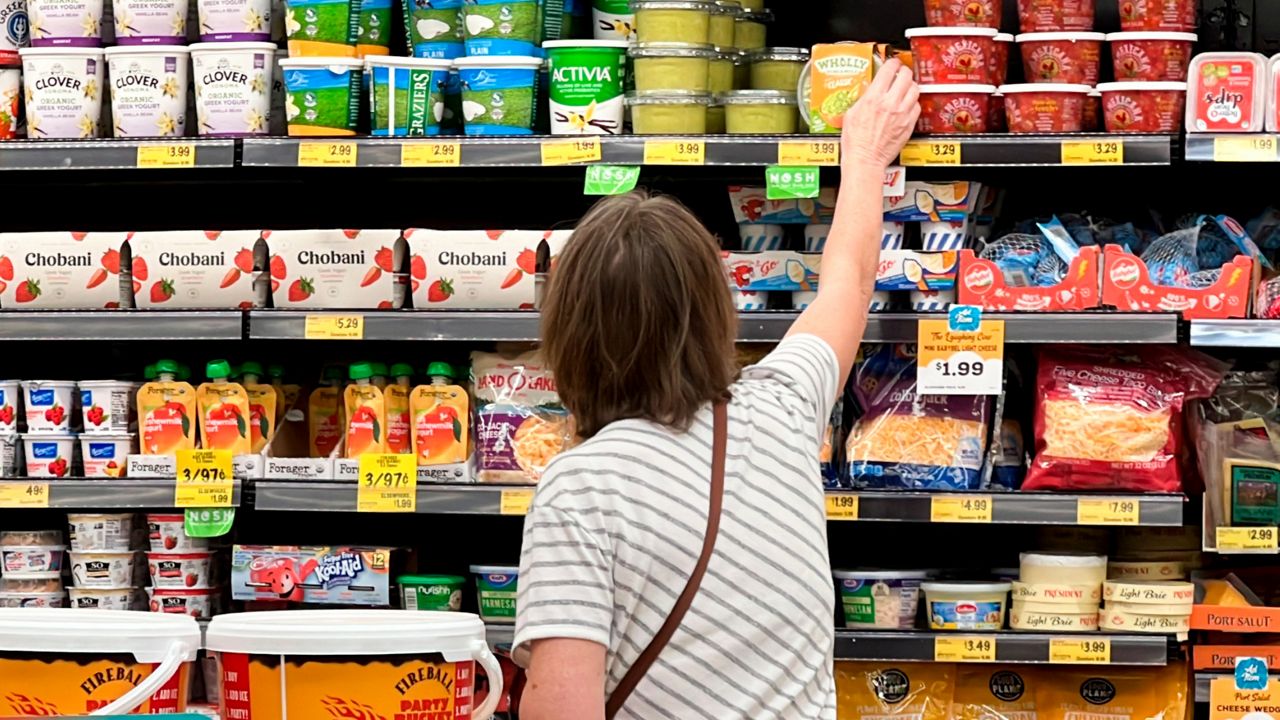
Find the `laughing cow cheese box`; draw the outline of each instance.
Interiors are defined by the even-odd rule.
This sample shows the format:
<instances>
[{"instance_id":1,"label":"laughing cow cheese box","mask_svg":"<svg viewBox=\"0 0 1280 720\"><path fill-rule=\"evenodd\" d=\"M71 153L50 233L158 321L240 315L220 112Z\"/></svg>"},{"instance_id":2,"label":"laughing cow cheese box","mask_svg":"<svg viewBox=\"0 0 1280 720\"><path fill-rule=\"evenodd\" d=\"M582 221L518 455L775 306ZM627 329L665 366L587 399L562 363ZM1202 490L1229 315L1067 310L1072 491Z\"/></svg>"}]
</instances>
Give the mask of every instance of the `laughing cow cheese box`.
<instances>
[{"instance_id":1,"label":"laughing cow cheese box","mask_svg":"<svg viewBox=\"0 0 1280 720\"><path fill-rule=\"evenodd\" d=\"M559 254L572 234L570 230L548 231L501 230L453 231L410 229L405 234L410 253L410 277L414 307L420 309L533 309L536 301L536 268L540 245L545 243L552 259Z\"/></svg>"},{"instance_id":2,"label":"laughing cow cheese box","mask_svg":"<svg viewBox=\"0 0 1280 720\"><path fill-rule=\"evenodd\" d=\"M400 230L292 230L288 231L264 231L263 236L270 254L268 266L271 294L276 308L359 309L388 309L402 307L404 291L396 276L402 265L405 253Z\"/></svg>"},{"instance_id":3,"label":"laughing cow cheese box","mask_svg":"<svg viewBox=\"0 0 1280 720\"><path fill-rule=\"evenodd\" d=\"M199 309L249 308L253 306L255 269L255 247L260 237L261 231L196 231L139 232L131 234L128 243L132 256L133 287L136 308Z\"/></svg>"},{"instance_id":4,"label":"laughing cow cheese box","mask_svg":"<svg viewBox=\"0 0 1280 720\"><path fill-rule=\"evenodd\" d=\"M86 309L119 308L121 299L120 284L121 252L125 239L125 233L97 232L46 232L42 233L0 233L0 306L11 309Z\"/></svg>"}]
</instances>

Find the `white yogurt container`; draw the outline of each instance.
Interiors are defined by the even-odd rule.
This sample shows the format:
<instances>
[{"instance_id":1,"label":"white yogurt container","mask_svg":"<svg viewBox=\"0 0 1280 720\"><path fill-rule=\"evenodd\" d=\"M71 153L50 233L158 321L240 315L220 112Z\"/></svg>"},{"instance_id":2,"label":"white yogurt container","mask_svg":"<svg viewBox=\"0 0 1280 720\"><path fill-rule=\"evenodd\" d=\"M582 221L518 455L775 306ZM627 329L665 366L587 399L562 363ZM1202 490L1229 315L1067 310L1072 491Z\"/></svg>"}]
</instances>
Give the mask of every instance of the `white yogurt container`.
<instances>
[{"instance_id":1,"label":"white yogurt container","mask_svg":"<svg viewBox=\"0 0 1280 720\"><path fill-rule=\"evenodd\" d=\"M26 101L26 120L28 137L35 139L85 139L100 137L104 67L103 50L91 48L26 48L21 50Z\"/></svg>"},{"instance_id":2,"label":"white yogurt container","mask_svg":"<svg viewBox=\"0 0 1280 720\"><path fill-rule=\"evenodd\" d=\"M117 44L123 46L150 45L181 45L187 43L187 21L189 6L188 0L113 0L114 31Z\"/></svg>"},{"instance_id":3,"label":"white yogurt container","mask_svg":"<svg viewBox=\"0 0 1280 720\"><path fill-rule=\"evenodd\" d=\"M86 435L80 435L81 457L84 478L97 478L121 477L125 470L128 456L136 451L137 437L132 434L104 435Z\"/></svg>"},{"instance_id":4,"label":"white yogurt container","mask_svg":"<svg viewBox=\"0 0 1280 720\"><path fill-rule=\"evenodd\" d=\"M164 514L154 513L147 515L148 533L151 551L158 553L182 553L208 550L209 539L189 537L185 531L185 516L181 514Z\"/></svg>"},{"instance_id":5,"label":"white yogurt container","mask_svg":"<svg viewBox=\"0 0 1280 720\"><path fill-rule=\"evenodd\" d=\"M199 37L202 42L221 42L225 43L248 42L265 42L271 40L273 13L273 0L196 0L199 25Z\"/></svg>"},{"instance_id":6,"label":"white yogurt container","mask_svg":"<svg viewBox=\"0 0 1280 720\"><path fill-rule=\"evenodd\" d=\"M0 575L8 579L60 578L65 555L65 546L0 546Z\"/></svg>"},{"instance_id":7,"label":"white yogurt container","mask_svg":"<svg viewBox=\"0 0 1280 720\"><path fill-rule=\"evenodd\" d=\"M133 581L137 554L131 551L108 552L104 551L82 552L71 551L70 555L71 573L76 588L117 588L130 585Z\"/></svg>"},{"instance_id":8,"label":"white yogurt container","mask_svg":"<svg viewBox=\"0 0 1280 720\"><path fill-rule=\"evenodd\" d=\"M135 587L129 586L114 588L68 588L70 607L89 609L118 610L133 610L137 608L139 595Z\"/></svg>"},{"instance_id":9,"label":"white yogurt container","mask_svg":"<svg viewBox=\"0 0 1280 720\"><path fill-rule=\"evenodd\" d=\"M129 513L113 514L74 514L68 514L70 548L74 552L126 552L130 550L135 523L135 516Z\"/></svg>"},{"instance_id":10,"label":"white yogurt container","mask_svg":"<svg viewBox=\"0 0 1280 720\"><path fill-rule=\"evenodd\" d=\"M22 391L20 382L16 380L1 380L0 385L0 435L11 436L17 434L18 424L18 417L21 405L20 400Z\"/></svg>"},{"instance_id":11,"label":"white yogurt container","mask_svg":"<svg viewBox=\"0 0 1280 720\"><path fill-rule=\"evenodd\" d=\"M19 448L21 444L21 438L17 435L0 435L0 477L17 477L19 468Z\"/></svg>"},{"instance_id":12,"label":"white yogurt container","mask_svg":"<svg viewBox=\"0 0 1280 720\"><path fill-rule=\"evenodd\" d=\"M27 11L29 15L32 47L75 47L98 48L102 43L103 0L27 0Z\"/></svg>"},{"instance_id":13,"label":"white yogurt container","mask_svg":"<svg viewBox=\"0 0 1280 720\"><path fill-rule=\"evenodd\" d=\"M200 619L206 619L210 617L217 590L205 588L187 589L146 588L149 598L149 608L151 612L182 614L188 615Z\"/></svg>"},{"instance_id":14,"label":"white yogurt container","mask_svg":"<svg viewBox=\"0 0 1280 720\"><path fill-rule=\"evenodd\" d=\"M197 133L202 136L241 136L264 135L268 133L272 105L273 75L276 47L270 43L256 42L227 42L223 43L200 43L190 47L193 71L192 80L195 92Z\"/></svg>"},{"instance_id":15,"label":"white yogurt container","mask_svg":"<svg viewBox=\"0 0 1280 720\"><path fill-rule=\"evenodd\" d=\"M23 436L26 477L41 478L68 477L72 471L76 442L75 434L57 433L28 433Z\"/></svg>"},{"instance_id":16,"label":"white yogurt container","mask_svg":"<svg viewBox=\"0 0 1280 720\"><path fill-rule=\"evenodd\" d=\"M205 588L210 586L209 577L212 553L207 552L167 553L147 552L147 558L152 586L158 589L182 589Z\"/></svg>"},{"instance_id":17,"label":"white yogurt container","mask_svg":"<svg viewBox=\"0 0 1280 720\"><path fill-rule=\"evenodd\" d=\"M66 594L60 590L56 592L33 592L29 593L19 592L0 592L0 608L58 608L65 607L66 601Z\"/></svg>"},{"instance_id":18,"label":"white yogurt container","mask_svg":"<svg viewBox=\"0 0 1280 720\"><path fill-rule=\"evenodd\" d=\"M76 383L70 381L22 380L26 424L28 433L64 433L70 430Z\"/></svg>"},{"instance_id":19,"label":"white yogurt container","mask_svg":"<svg viewBox=\"0 0 1280 720\"><path fill-rule=\"evenodd\" d=\"M158 45L142 47L126 45L105 50L111 87L111 106L113 118L113 133L116 138L161 137L180 137L185 135L187 90L189 74L189 50L186 46Z\"/></svg>"},{"instance_id":20,"label":"white yogurt container","mask_svg":"<svg viewBox=\"0 0 1280 720\"><path fill-rule=\"evenodd\" d=\"M83 432L92 435L110 435L130 432L130 409L134 405L135 389L133 384L125 381L107 380L81 381L77 384L79 389Z\"/></svg>"},{"instance_id":21,"label":"white yogurt container","mask_svg":"<svg viewBox=\"0 0 1280 720\"><path fill-rule=\"evenodd\" d=\"M0 546L62 546L62 531L53 529L43 530L16 530L0 531ZM4 583L0 583L0 589L8 590L15 589Z\"/></svg>"}]
</instances>

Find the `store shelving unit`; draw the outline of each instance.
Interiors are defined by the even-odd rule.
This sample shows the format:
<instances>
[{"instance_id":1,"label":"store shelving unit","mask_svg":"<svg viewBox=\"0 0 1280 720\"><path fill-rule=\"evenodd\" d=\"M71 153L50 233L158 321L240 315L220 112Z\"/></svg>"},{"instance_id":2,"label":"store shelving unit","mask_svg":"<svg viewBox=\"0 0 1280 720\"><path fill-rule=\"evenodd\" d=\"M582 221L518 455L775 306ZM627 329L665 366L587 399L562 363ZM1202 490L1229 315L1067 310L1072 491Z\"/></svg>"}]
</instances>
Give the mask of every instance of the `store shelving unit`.
<instances>
[{"instance_id":1,"label":"store shelving unit","mask_svg":"<svg viewBox=\"0 0 1280 720\"><path fill-rule=\"evenodd\" d=\"M1260 163L1280 161L1280 135L1272 134L1237 134L1195 134L1186 136L1184 158L1191 162L1239 162Z\"/></svg>"},{"instance_id":2,"label":"store shelving unit","mask_svg":"<svg viewBox=\"0 0 1280 720\"><path fill-rule=\"evenodd\" d=\"M1046 664L1050 662L1050 648L1053 641L1109 640L1111 665L1163 666L1179 652L1174 636L1094 633L1054 634L1009 632L991 633L952 633L837 630L834 656L837 660L935 662L938 638L952 638L957 635L992 640L994 644L995 661L1005 663L1031 663Z\"/></svg>"},{"instance_id":3,"label":"store shelving unit","mask_svg":"<svg viewBox=\"0 0 1280 720\"><path fill-rule=\"evenodd\" d=\"M13 486L23 490L34 482L46 484L49 496L47 507L55 509L138 509L165 509L174 507L175 483L173 479L143 479L127 478L93 479L60 478L34 479L0 479L0 495ZM240 507L244 495L242 480L235 480L231 506Z\"/></svg>"},{"instance_id":4,"label":"store shelving unit","mask_svg":"<svg viewBox=\"0 0 1280 720\"><path fill-rule=\"evenodd\" d=\"M1203 347L1258 348L1280 348L1280 321L1274 320L1246 319L1236 320L1194 320L1189 323L1189 345Z\"/></svg>"},{"instance_id":5,"label":"store shelving unit","mask_svg":"<svg viewBox=\"0 0 1280 720\"><path fill-rule=\"evenodd\" d=\"M357 505L357 486L355 482L333 481L310 481L260 480L253 484L253 507L257 510L291 512L355 512ZM417 513L423 514L495 515L524 513L503 512L503 497L524 496L526 501L517 505L527 508L527 499L532 497L533 488L529 486L465 485L442 485L418 484L417 489Z\"/></svg>"},{"instance_id":6,"label":"store shelving unit","mask_svg":"<svg viewBox=\"0 0 1280 720\"><path fill-rule=\"evenodd\" d=\"M0 170L59 170L68 169L101 170L147 168L179 169L184 168L230 168L236 165L238 142L231 139L177 138L169 140L6 141L0 149Z\"/></svg>"},{"instance_id":7,"label":"store shelving unit","mask_svg":"<svg viewBox=\"0 0 1280 720\"><path fill-rule=\"evenodd\" d=\"M1083 165L1088 166L1153 166L1170 165L1173 159L1172 148L1176 138L1168 135L1119 135L1097 134L1051 135L993 135L945 136L913 140L900 161L908 166L1011 167Z\"/></svg>"},{"instance_id":8,"label":"store shelving unit","mask_svg":"<svg viewBox=\"0 0 1280 720\"><path fill-rule=\"evenodd\" d=\"M185 339L208 340L241 340L244 336L244 313L235 310L221 311L151 311L118 310L114 311L0 311L0 340L129 340L144 341Z\"/></svg>"},{"instance_id":9,"label":"store shelving unit","mask_svg":"<svg viewBox=\"0 0 1280 720\"><path fill-rule=\"evenodd\" d=\"M834 492L827 493L831 497L852 497L857 499L857 520L924 523L935 522L988 522L996 524L1071 525L1114 525L1178 527L1182 525L1187 498L1181 494L1157 495L1081 495L1065 493L943 493L882 491ZM935 505L940 502L963 499L988 501L991 506L982 508L980 520L949 520L935 519ZM1126 503L1125 509L1134 519L1121 523L1090 518L1085 506L1094 501Z\"/></svg>"}]
</instances>

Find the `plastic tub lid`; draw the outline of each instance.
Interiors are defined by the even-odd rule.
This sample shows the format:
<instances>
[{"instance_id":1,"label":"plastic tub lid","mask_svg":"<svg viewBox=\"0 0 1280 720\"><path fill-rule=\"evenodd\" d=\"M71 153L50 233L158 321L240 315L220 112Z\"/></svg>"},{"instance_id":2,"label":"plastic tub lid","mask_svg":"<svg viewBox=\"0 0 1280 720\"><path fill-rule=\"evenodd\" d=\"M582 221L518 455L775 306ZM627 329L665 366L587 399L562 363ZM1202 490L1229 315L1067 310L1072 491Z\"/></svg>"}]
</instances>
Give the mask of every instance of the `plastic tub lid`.
<instances>
[{"instance_id":1,"label":"plastic tub lid","mask_svg":"<svg viewBox=\"0 0 1280 720\"><path fill-rule=\"evenodd\" d=\"M79 435L69 432L30 432L22 434L23 438L36 440L41 439L74 440Z\"/></svg>"},{"instance_id":2,"label":"plastic tub lid","mask_svg":"<svg viewBox=\"0 0 1280 720\"><path fill-rule=\"evenodd\" d=\"M633 11L650 9L663 10L703 10L710 13L714 7L714 3L695 0L632 0L631 5Z\"/></svg>"},{"instance_id":3,"label":"plastic tub lid","mask_svg":"<svg viewBox=\"0 0 1280 720\"><path fill-rule=\"evenodd\" d=\"M808 62L811 55L810 51L802 48L786 47L768 47L763 49L749 52L750 60L755 61L804 62Z\"/></svg>"},{"instance_id":4,"label":"plastic tub lid","mask_svg":"<svg viewBox=\"0 0 1280 720\"><path fill-rule=\"evenodd\" d=\"M456 584L461 584L467 582L462 576L448 575L402 575L396 578L400 584L425 585Z\"/></svg>"},{"instance_id":5,"label":"plastic tub lid","mask_svg":"<svg viewBox=\"0 0 1280 720\"><path fill-rule=\"evenodd\" d=\"M1132 31L1128 32L1117 32L1106 34L1105 38L1108 42L1125 41L1185 41L1194 42L1198 40L1198 35L1194 33L1159 31Z\"/></svg>"},{"instance_id":6,"label":"plastic tub lid","mask_svg":"<svg viewBox=\"0 0 1280 720\"><path fill-rule=\"evenodd\" d=\"M623 40L599 40L586 39L582 40L562 40L546 41L542 43L542 48L547 49L572 48L578 47L597 48L624 49L630 47L630 42Z\"/></svg>"},{"instance_id":7,"label":"plastic tub lid","mask_svg":"<svg viewBox=\"0 0 1280 720\"><path fill-rule=\"evenodd\" d=\"M542 66L543 59L529 56L475 56L455 58L452 62L456 68L493 68L498 69L511 67L518 68L538 68Z\"/></svg>"},{"instance_id":8,"label":"plastic tub lid","mask_svg":"<svg viewBox=\"0 0 1280 720\"><path fill-rule=\"evenodd\" d=\"M206 631L205 646L208 650L248 654L342 656L419 654L436 652L470 657L485 641L485 626L476 614L450 612L407 612L399 610L354 610L289 610L226 614L213 617Z\"/></svg>"},{"instance_id":9,"label":"plastic tub lid","mask_svg":"<svg viewBox=\"0 0 1280 720\"><path fill-rule=\"evenodd\" d=\"M469 569L472 574L518 574L519 570L519 566L501 566L479 565L471 565Z\"/></svg>"},{"instance_id":10,"label":"plastic tub lid","mask_svg":"<svg viewBox=\"0 0 1280 720\"><path fill-rule=\"evenodd\" d=\"M838 579L869 579L874 580L881 579L885 580L898 579L924 579L930 577L930 570L872 570L858 571L832 570L833 576Z\"/></svg>"},{"instance_id":11,"label":"plastic tub lid","mask_svg":"<svg viewBox=\"0 0 1280 720\"><path fill-rule=\"evenodd\" d=\"M919 90L922 94L939 93L967 93L994 94L997 90L996 86L987 84L933 84L919 86Z\"/></svg>"},{"instance_id":12,"label":"plastic tub lid","mask_svg":"<svg viewBox=\"0 0 1280 720\"><path fill-rule=\"evenodd\" d=\"M1080 84L1052 83L1020 83L1002 85L997 90L1002 94L1012 94L1042 92L1077 93L1089 94L1094 88L1088 85Z\"/></svg>"},{"instance_id":13,"label":"plastic tub lid","mask_svg":"<svg viewBox=\"0 0 1280 720\"><path fill-rule=\"evenodd\" d=\"M1011 33L999 33L994 36L994 40L998 42L1014 42L1015 36Z\"/></svg>"},{"instance_id":14,"label":"plastic tub lid","mask_svg":"<svg viewBox=\"0 0 1280 720\"><path fill-rule=\"evenodd\" d=\"M421 58L389 56L367 56L364 60L365 64L370 67L376 66L387 67L421 68L437 70L448 70L452 68L452 61L443 59Z\"/></svg>"},{"instance_id":15,"label":"plastic tub lid","mask_svg":"<svg viewBox=\"0 0 1280 720\"><path fill-rule=\"evenodd\" d=\"M711 105L714 101L712 94L687 91L667 90L669 91L653 91L641 93L631 93L626 96L626 104L631 105L659 105L690 104Z\"/></svg>"},{"instance_id":16,"label":"plastic tub lid","mask_svg":"<svg viewBox=\"0 0 1280 720\"><path fill-rule=\"evenodd\" d=\"M25 387L41 387L45 386L56 387L72 387L76 385L76 381L62 380L24 380L20 383Z\"/></svg>"},{"instance_id":17,"label":"plastic tub lid","mask_svg":"<svg viewBox=\"0 0 1280 720\"><path fill-rule=\"evenodd\" d=\"M104 49L100 48L49 47L23 47L18 50L20 56L59 56L78 57L93 56L98 58L102 58L104 54Z\"/></svg>"},{"instance_id":18,"label":"plastic tub lid","mask_svg":"<svg viewBox=\"0 0 1280 720\"><path fill-rule=\"evenodd\" d=\"M80 388L94 388L120 386L132 387L133 383L126 380L82 380L77 383Z\"/></svg>"},{"instance_id":19,"label":"plastic tub lid","mask_svg":"<svg viewBox=\"0 0 1280 720\"><path fill-rule=\"evenodd\" d=\"M278 47L273 43L244 41L246 42L227 42L223 43L217 42L195 43L188 46L192 54L203 52L213 53L218 52L248 50L275 51Z\"/></svg>"},{"instance_id":20,"label":"plastic tub lid","mask_svg":"<svg viewBox=\"0 0 1280 720\"><path fill-rule=\"evenodd\" d=\"M0 651L50 652L55 653L131 653L140 663L160 663L176 642L184 645L185 661L195 661L200 644L200 630L194 618L185 615L70 608L2 608L0 612ZM334 626L329 632L342 628Z\"/></svg>"},{"instance_id":21,"label":"plastic tub lid","mask_svg":"<svg viewBox=\"0 0 1280 720\"><path fill-rule=\"evenodd\" d=\"M1132 92L1139 91L1186 91L1187 87L1186 83L1171 81L1155 81L1151 82L1133 81L1117 82L1099 84L1096 89L1101 93L1124 91Z\"/></svg>"},{"instance_id":22,"label":"plastic tub lid","mask_svg":"<svg viewBox=\"0 0 1280 720\"><path fill-rule=\"evenodd\" d=\"M725 105L797 105L796 93L772 90L736 90L720 94L717 98L718 102Z\"/></svg>"},{"instance_id":23,"label":"plastic tub lid","mask_svg":"<svg viewBox=\"0 0 1280 720\"><path fill-rule=\"evenodd\" d=\"M705 44L667 43L649 43L645 44L639 44L629 50L629 56L633 58L667 57L712 58L716 57L717 52L713 46Z\"/></svg>"},{"instance_id":24,"label":"plastic tub lid","mask_svg":"<svg viewBox=\"0 0 1280 720\"><path fill-rule=\"evenodd\" d=\"M341 57L291 57L278 60L278 65L283 68L321 68L328 67L342 70L363 68L365 62L360 59Z\"/></svg>"},{"instance_id":25,"label":"plastic tub lid","mask_svg":"<svg viewBox=\"0 0 1280 720\"><path fill-rule=\"evenodd\" d=\"M745 10L736 17L736 21L763 23L772 23L775 17L771 9L766 8L761 10L750 11Z\"/></svg>"},{"instance_id":26,"label":"plastic tub lid","mask_svg":"<svg viewBox=\"0 0 1280 720\"><path fill-rule=\"evenodd\" d=\"M1003 593L1011 590L1011 582L961 581L949 581L947 582L928 582L922 583L921 588L926 592L934 591L939 592L972 593Z\"/></svg>"},{"instance_id":27,"label":"plastic tub lid","mask_svg":"<svg viewBox=\"0 0 1280 720\"><path fill-rule=\"evenodd\" d=\"M905 30L905 37L909 38L918 37L969 36L995 38L999 34L997 30L989 28L963 27L919 27Z\"/></svg>"},{"instance_id":28,"label":"plastic tub lid","mask_svg":"<svg viewBox=\"0 0 1280 720\"><path fill-rule=\"evenodd\" d=\"M1108 559L1105 555L1082 553L1043 553L1025 552L1020 554L1019 559L1021 565L1033 564L1043 566L1072 567L1106 567Z\"/></svg>"},{"instance_id":29,"label":"plastic tub lid","mask_svg":"<svg viewBox=\"0 0 1280 720\"><path fill-rule=\"evenodd\" d=\"M1020 34L1015 37L1017 43L1032 42L1073 41L1103 41L1106 37L1105 33L1095 32L1037 32Z\"/></svg>"},{"instance_id":30,"label":"plastic tub lid","mask_svg":"<svg viewBox=\"0 0 1280 720\"><path fill-rule=\"evenodd\" d=\"M743 9L739 3L733 2L729 2L725 0L716 0L711 11L713 14L724 15L738 15L742 13Z\"/></svg>"},{"instance_id":31,"label":"plastic tub lid","mask_svg":"<svg viewBox=\"0 0 1280 720\"><path fill-rule=\"evenodd\" d=\"M125 45L104 48L105 55L109 58L114 55L155 55L190 54L190 48L185 45Z\"/></svg>"}]
</instances>

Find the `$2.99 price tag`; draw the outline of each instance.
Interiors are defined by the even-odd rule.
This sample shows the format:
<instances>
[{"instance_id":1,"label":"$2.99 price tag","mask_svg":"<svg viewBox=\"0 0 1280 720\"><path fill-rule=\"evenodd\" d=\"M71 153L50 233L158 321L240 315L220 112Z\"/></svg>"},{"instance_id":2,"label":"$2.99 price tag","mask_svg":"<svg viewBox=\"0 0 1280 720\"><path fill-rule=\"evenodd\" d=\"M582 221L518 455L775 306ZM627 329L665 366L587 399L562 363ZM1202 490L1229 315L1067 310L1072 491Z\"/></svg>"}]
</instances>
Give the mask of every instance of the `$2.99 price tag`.
<instances>
[{"instance_id":1,"label":"$2.99 price tag","mask_svg":"<svg viewBox=\"0 0 1280 720\"><path fill-rule=\"evenodd\" d=\"M1070 638L1051 638L1049 649L1049 662L1057 664L1111 664L1111 638L1084 639Z\"/></svg>"},{"instance_id":2,"label":"$2.99 price tag","mask_svg":"<svg viewBox=\"0 0 1280 720\"><path fill-rule=\"evenodd\" d=\"M179 450L176 457L176 478L175 507L231 507L234 490L232 455L229 450Z\"/></svg>"},{"instance_id":3,"label":"$2.99 price tag","mask_svg":"<svg viewBox=\"0 0 1280 720\"><path fill-rule=\"evenodd\" d=\"M382 513L399 512L416 513L417 485L417 468L416 457L411 454L367 454L359 456L359 473L357 503L357 512L378 512Z\"/></svg>"},{"instance_id":4,"label":"$2.99 price tag","mask_svg":"<svg viewBox=\"0 0 1280 720\"><path fill-rule=\"evenodd\" d=\"M934 662L994 662L996 658L996 641L994 637L986 636L949 636L936 638L934 644Z\"/></svg>"},{"instance_id":5,"label":"$2.99 price tag","mask_svg":"<svg viewBox=\"0 0 1280 720\"><path fill-rule=\"evenodd\" d=\"M322 142L310 141L300 143L298 147L298 165L304 167L356 167L358 158L358 147L355 142L341 141L334 141Z\"/></svg>"},{"instance_id":6,"label":"$2.99 price tag","mask_svg":"<svg viewBox=\"0 0 1280 720\"><path fill-rule=\"evenodd\" d=\"M973 306L952 306L947 319L923 319L918 322L917 391L921 394L946 395L995 395L1001 392L1003 381L1003 362L1005 331L1004 320L983 320L981 309Z\"/></svg>"},{"instance_id":7,"label":"$2.99 price tag","mask_svg":"<svg viewBox=\"0 0 1280 720\"><path fill-rule=\"evenodd\" d=\"M405 167L457 167L461 165L461 144L457 142L415 142L407 142L401 146L401 165Z\"/></svg>"},{"instance_id":8,"label":"$2.99 price tag","mask_svg":"<svg viewBox=\"0 0 1280 720\"><path fill-rule=\"evenodd\" d=\"M1280 531L1275 527L1218 527L1216 533L1216 547L1219 552L1275 552L1278 547L1277 541Z\"/></svg>"}]
</instances>

